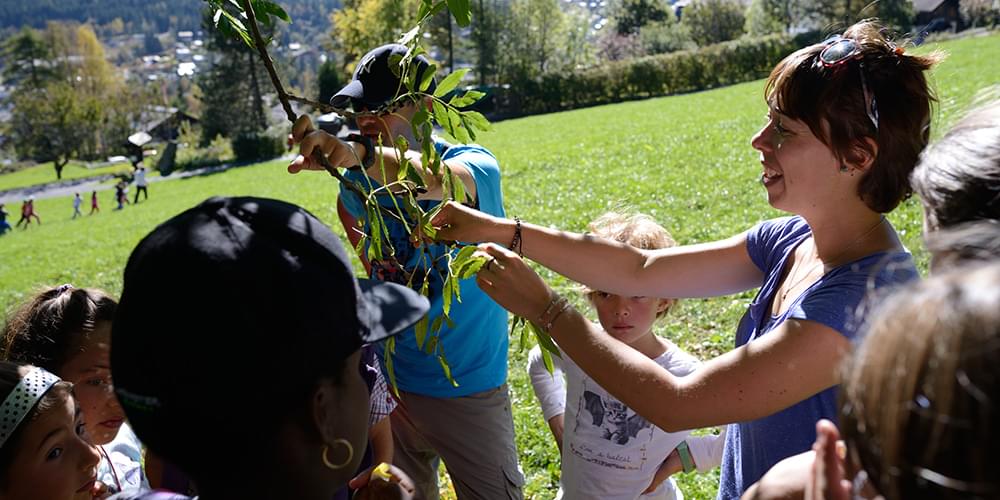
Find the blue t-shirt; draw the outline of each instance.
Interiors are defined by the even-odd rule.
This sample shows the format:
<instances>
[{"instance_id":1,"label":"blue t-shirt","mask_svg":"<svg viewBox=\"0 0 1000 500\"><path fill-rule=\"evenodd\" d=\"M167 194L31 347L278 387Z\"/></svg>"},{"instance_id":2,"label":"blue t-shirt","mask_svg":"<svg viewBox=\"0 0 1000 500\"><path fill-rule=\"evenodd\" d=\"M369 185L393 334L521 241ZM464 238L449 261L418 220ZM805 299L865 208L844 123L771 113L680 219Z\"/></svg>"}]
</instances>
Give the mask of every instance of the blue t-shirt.
<instances>
[{"instance_id":1,"label":"blue t-shirt","mask_svg":"<svg viewBox=\"0 0 1000 500\"><path fill-rule=\"evenodd\" d=\"M834 329L853 341L859 326L858 312L875 290L884 293L887 288L917 279L918 275L909 252L891 252L874 254L832 269L807 289L778 317L771 316L771 305L788 258L799 243L811 235L811 229L801 217L788 217L762 222L747 232L747 251L752 260L765 274L765 280L740 322L736 334L736 347L741 346L772 331L788 319L810 320ZM815 439L815 423L822 418L837 420L837 387L820 392L790 407L763 418L728 425L718 499L735 499L780 460L810 449Z\"/></svg>"},{"instance_id":2,"label":"blue t-shirt","mask_svg":"<svg viewBox=\"0 0 1000 500\"><path fill-rule=\"evenodd\" d=\"M418 347L413 327L396 336L395 353L392 357L396 382L400 390L435 397L460 397L496 388L506 382L508 339L506 328L508 314L478 287L473 277L460 282L460 302L453 300L449 313L454 326L442 325L438 344L448 362L452 376L459 385L455 387L448 381L436 354L427 354ZM396 253L396 259L408 273L415 273L412 287L419 289L423 279L427 279L431 305L429 316L431 322L442 315L443 261L436 266L429 264L445 252L445 245L435 244L425 246L426 254L410 244L405 228L394 219L385 217L386 229ZM471 173L476 183L476 207L485 213L504 217L498 161L489 151L478 145L450 145L436 140L435 145L443 160L464 164ZM360 197L342 185L339 198L348 213L365 223L366 234L370 231L364 205ZM383 261L371 263L371 277L389 281L402 281L402 271L392 264ZM377 188L378 184L357 170L347 170L344 176L365 186L370 182ZM441 202L435 200L423 200L417 203L426 212ZM395 210L392 200L382 196L380 203ZM384 343L378 343L379 354L384 356ZM429 329L426 342L432 337ZM384 362L383 371L388 376Z\"/></svg>"}]
</instances>

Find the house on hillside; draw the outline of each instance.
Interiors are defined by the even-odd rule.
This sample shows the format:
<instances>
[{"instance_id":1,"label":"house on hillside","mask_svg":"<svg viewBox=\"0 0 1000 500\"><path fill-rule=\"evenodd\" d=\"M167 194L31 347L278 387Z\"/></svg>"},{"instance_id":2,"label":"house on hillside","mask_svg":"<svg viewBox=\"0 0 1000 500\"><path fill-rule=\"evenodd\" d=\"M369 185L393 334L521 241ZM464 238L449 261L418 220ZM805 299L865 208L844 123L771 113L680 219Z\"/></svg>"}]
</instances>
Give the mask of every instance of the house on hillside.
<instances>
[{"instance_id":1,"label":"house on hillside","mask_svg":"<svg viewBox=\"0 0 1000 500\"><path fill-rule=\"evenodd\" d=\"M153 139L165 141L176 140L178 136L181 123L186 122L192 124L199 122L197 118L173 107L159 106L150 106L142 112L139 118L138 123L135 129L140 132L145 132Z\"/></svg>"},{"instance_id":2,"label":"house on hillside","mask_svg":"<svg viewBox=\"0 0 1000 500\"><path fill-rule=\"evenodd\" d=\"M960 0L913 0L913 8L915 19L914 25L924 31L930 32L947 30L958 31L965 28L959 9Z\"/></svg>"}]
</instances>

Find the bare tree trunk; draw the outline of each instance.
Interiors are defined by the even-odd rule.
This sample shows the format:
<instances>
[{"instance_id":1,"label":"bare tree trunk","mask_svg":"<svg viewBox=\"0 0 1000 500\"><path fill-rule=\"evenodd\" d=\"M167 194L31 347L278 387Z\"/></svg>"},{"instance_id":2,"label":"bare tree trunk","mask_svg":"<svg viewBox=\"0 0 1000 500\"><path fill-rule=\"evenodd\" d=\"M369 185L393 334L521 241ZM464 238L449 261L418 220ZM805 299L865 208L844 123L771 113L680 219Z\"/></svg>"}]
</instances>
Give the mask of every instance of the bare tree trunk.
<instances>
[{"instance_id":1,"label":"bare tree trunk","mask_svg":"<svg viewBox=\"0 0 1000 500\"><path fill-rule=\"evenodd\" d=\"M256 72L255 55L253 52L247 52L250 68L251 82L253 101L253 112L257 120L258 130L265 130L267 127L264 117L262 97Z\"/></svg>"},{"instance_id":2,"label":"bare tree trunk","mask_svg":"<svg viewBox=\"0 0 1000 500\"><path fill-rule=\"evenodd\" d=\"M70 159L68 157L58 156L54 159L53 163L56 173L57 179L61 180L61 177L63 169Z\"/></svg>"}]
</instances>

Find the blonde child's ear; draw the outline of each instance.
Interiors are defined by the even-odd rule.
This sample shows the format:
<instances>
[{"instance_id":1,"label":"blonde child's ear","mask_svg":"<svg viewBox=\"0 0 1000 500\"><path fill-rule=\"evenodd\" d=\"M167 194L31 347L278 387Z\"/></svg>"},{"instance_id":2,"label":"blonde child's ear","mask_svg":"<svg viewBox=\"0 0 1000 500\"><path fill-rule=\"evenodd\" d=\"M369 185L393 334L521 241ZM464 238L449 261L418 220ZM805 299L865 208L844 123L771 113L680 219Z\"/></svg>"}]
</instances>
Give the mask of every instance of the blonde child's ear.
<instances>
[{"instance_id":1,"label":"blonde child's ear","mask_svg":"<svg viewBox=\"0 0 1000 500\"><path fill-rule=\"evenodd\" d=\"M676 304L677 300L675 299L660 299L659 303L657 307L657 316L660 316L664 314L671 308Z\"/></svg>"}]
</instances>

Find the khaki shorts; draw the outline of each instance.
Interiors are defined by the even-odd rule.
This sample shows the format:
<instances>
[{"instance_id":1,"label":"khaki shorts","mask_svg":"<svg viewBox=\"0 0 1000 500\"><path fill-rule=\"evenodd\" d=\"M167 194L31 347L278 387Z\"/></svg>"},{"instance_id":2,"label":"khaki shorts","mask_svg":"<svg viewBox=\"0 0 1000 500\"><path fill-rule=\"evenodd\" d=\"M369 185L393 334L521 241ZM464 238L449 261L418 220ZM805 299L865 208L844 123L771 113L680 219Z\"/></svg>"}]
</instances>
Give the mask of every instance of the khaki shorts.
<instances>
[{"instance_id":1,"label":"khaki shorts","mask_svg":"<svg viewBox=\"0 0 1000 500\"><path fill-rule=\"evenodd\" d=\"M411 477L425 500L435 500L439 498L437 479L438 459L443 460L456 491L458 499L509 500L521 500L524 478L518 466L510 402L507 385L498 388L458 398L437 398L400 391L399 406L390 415L395 450L393 462Z\"/></svg>"}]
</instances>

